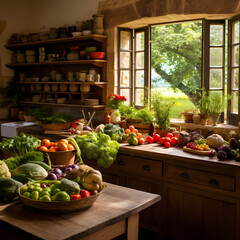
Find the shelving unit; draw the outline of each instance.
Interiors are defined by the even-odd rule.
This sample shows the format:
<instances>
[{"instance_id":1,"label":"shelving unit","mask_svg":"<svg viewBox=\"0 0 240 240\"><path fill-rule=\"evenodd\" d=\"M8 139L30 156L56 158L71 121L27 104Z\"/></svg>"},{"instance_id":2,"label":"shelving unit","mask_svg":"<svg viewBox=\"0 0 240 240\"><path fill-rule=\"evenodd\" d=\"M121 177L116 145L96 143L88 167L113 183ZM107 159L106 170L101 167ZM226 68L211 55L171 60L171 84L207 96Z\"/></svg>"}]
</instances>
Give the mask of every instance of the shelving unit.
<instances>
[{"instance_id":1,"label":"shelving unit","mask_svg":"<svg viewBox=\"0 0 240 240\"><path fill-rule=\"evenodd\" d=\"M21 104L48 105L59 106L82 107L102 109L105 107L107 82L106 78L107 60L105 59L82 59L84 60L68 61L51 61L28 63L27 62L21 63L10 63L5 66L14 70L14 76L16 83L21 85L23 90L29 93L30 97L36 94L41 96L41 102L35 102L27 100L20 101ZM107 36L94 34L86 36L51 39L45 41L41 41L22 43L14 44L5 46L6 48L15 52L28 50L29 49L33 49L38 52L39 47L45 47L46 53L58 53L68 49L74 46L79 46L82 50L86 47L96 47L101 49L106 52ZM92 68L98 69L101 75L101 82L70 82L65 79L61 81L50 81L46 82L40 81L20 81L19 72L24 72L28 76L36 76L38 77L49 76L51 71L55 70L65 75L69 72L78 72L82 70L88 70ZM40 85L48 84L66 85L69 87L72 85L81 85L83 84L92 86L90 92L86 93L80 92L80 90L76 92L68 91L44 91L44 85L39 91L30 89L31 85L42 84ZM63 97L68 98L68 104L62 104L45 102L49 95L50 94L56 99ZM84 105L85 98L98 98L100 102L99 106L92 106ZM35 86L31 88L35 89Z\"/></svg>"}]
</instances>

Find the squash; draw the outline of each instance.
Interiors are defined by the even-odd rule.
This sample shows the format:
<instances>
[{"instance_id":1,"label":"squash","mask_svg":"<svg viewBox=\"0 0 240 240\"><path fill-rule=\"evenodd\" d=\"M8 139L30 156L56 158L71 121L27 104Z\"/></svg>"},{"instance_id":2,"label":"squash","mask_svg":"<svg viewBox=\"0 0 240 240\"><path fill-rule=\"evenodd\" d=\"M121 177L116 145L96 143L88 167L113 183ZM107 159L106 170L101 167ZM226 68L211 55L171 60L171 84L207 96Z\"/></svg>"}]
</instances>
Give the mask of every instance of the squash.
<instances>
[{"instance_id":1,"label":"squash","mask_svg":"<svg viewBox=\"0 0 240 240\"><path fill-rule=\"evenodd\" d=\"M224 145L224 139L218 134L213 134L209 136L206 139L206 144L210 146L211 148L218 149L216 148L220 147Z\"/></svg>"}]
</instances>

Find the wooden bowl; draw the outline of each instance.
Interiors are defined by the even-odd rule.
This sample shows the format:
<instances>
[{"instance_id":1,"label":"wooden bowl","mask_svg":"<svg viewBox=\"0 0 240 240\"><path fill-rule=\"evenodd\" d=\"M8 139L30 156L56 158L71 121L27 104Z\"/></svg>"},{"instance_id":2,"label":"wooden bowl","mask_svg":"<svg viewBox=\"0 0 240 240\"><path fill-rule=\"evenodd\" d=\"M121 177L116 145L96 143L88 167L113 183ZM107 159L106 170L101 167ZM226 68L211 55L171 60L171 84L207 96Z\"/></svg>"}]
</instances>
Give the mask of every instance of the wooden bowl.
<instances>
[{"instance_id":1,"label":"wooden bowl","mask_svg":"<svg viewBox=\"0 0 240 240\"><path fill-rule=\"evenodd\" d=\"M42 128L45 130L66 130L70 128L71 124L72 123L58 123L54 124L42 124Z\"/></svg>"},{"instance_id":2,"label":"wooden bowl","mask_svg":"<svg viewBox=\"0 0 240 240\"><path fill-rule=\"evenodd\" d=\"M58 214L64 213L68 213L77 211L91 207L93 205L100 195L102 191L98 193L87 198L83 198L78 200L62 201L51 202L41 201L34 200L27 198L20 194L20 189L19 187L18 192L19 196L23 204L30 207L46 211L53 213L60 213Z\"/></svg>"},{"instance_id":3,"label":"wooden bowl","mask_svg":"<svg viewBox=\"0 0 240 240\"><path fill-rule=\"evenodd\" d=\"M43 151L44 155L48 154L50 158L51 164L56 166L63 165L69 165L74 164L75 160L76 150L70 150L68 151L59 151L55 152L47 151L49 152L44 152Z\"/></svg>"}]
</instances>

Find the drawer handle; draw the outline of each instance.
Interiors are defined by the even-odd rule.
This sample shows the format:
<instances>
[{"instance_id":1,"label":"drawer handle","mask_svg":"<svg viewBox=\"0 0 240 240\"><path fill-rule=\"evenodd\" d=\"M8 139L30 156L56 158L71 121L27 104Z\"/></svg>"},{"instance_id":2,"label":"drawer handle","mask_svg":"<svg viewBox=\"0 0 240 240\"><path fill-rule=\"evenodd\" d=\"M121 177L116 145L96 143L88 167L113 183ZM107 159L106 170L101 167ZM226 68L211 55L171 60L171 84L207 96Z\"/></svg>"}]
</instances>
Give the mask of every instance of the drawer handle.
<instances>
[{"instance_id":1,"label":"drawer handle","mask_svg":"<svg viewBox=\"0 0 240 240\"><path fill-rule=\"evenodd\" d=\"M213 186L219 186L219 182L215 179L211 179L208 181L208 185L209 184Z\"/></svg>"},{"instance_id":2,"label":"drawer handle","mask_svg":"<svg viewBox=\"0 0 240 240\"><path fill-rule=\"evenodd\" d=\"M123 166L125 166L125 162L123 160L119 160L118 163L118 165Z\"/></svg>"},{"instance_id":3,"label":"drawer handle","mask_svg":"<svg viewBox=\"0 0 240 240\"><path fill-rule=\"evenodd\" d=\"M151 171L151 167L148 165L144 165L143 168L143 170L147 171Z\"/></svg>"},{"instance_id":4,"label":"drawer handle","mask_svg":"<svg viewBox=\"0 0 240 240\"><path fill-rule=\"evenodd\" d=\"M185 179L189 179L190 177L188 173L184 172L182 174L181 172L181 177Z\"/></svg>"}]
</instances>

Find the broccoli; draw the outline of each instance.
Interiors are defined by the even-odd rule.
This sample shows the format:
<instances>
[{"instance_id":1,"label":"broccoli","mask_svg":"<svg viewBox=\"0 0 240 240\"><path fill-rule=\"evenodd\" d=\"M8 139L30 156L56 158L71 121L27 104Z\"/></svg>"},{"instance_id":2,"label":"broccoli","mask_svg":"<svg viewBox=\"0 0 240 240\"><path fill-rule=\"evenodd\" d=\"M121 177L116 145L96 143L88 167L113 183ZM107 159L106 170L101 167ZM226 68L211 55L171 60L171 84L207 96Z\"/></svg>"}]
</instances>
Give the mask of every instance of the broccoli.
<instances>
[{"instance_id":1,"label":"broccoli","mask_svg":"<svg viewBox=\"0 0 240 240\"><path fill-rule=\"evenodd\" d=\"M122 128L118 125L110 124L106 124L104 129L104 133L110 136L112 140L119 141L123 140L122 139L122 137L124 133L124 129Z\"/></svg>"},{"instance_id":2,"label":"broccoli","mask_svg":"<svg viewBox=\"0 0 240 240\"><path fill-rule=\"evenodd\" d=\"M35 151L31 152L27 152L27 153L23 155L22 162L24 163L33 162L37 161L44 162L44 154L42 152L38 151Z\"/></svg>"}]
</instances>

